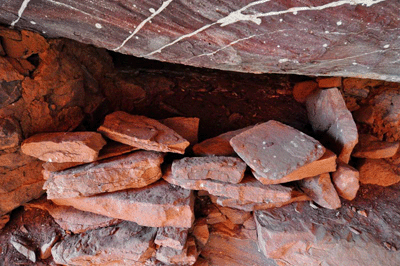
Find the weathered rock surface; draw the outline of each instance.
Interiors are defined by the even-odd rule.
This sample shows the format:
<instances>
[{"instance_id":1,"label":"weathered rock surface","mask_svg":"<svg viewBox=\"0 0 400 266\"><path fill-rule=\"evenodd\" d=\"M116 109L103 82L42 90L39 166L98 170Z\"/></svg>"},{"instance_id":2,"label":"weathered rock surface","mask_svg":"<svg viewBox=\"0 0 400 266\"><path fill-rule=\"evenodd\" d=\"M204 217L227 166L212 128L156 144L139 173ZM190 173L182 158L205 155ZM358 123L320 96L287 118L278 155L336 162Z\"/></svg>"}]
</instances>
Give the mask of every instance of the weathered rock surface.
<instances>
[{"instance_id":1,"label":"weathered rock surface","mask_svg":"<svg viewBox=\"0 0 400 266\"><path fill-rule=\"evenodd\" d=\"M399 148L399 142L391 142L381 141L377 138L370 135L361 134L359 137L359 142L354 148L352 155L353 157L362 158L379 159L384 158L388 158L394 156L397 152Z\"/></svg>"},{"instance_id":2,"label":"weathered rock surface","mask_svg":"<svg viewBox=\"0 0 400 266\"><path fill-rule=\"evenodd\" d=\"M55 262L59 264L70 265L135 265L136 262L143 262L152 256L154 249L154 245L153 240L158 229L149 227L144 227L140 226L135 223L125 221L117 225L89 231L84 234L68 236L63 240L55 245L52 249L52 254Z\"/></svg>"},{"instance_id":3,"label":"weathered rock surface","mask_svg":"<svg viewBox=\"0 0 400 266\"><path fill-rule=\"evenodd\" d=\"M107 137L116 141L139 148L163 152L171 152L183 154L190 143L179 135L174 131L166 126L155 120L142 116L131 115L121 111L118 111L106 116L104 123L98 129L98 131Z\"/></svg>"},{"instance_id":4,"label":"weathered rock surface","mask_svg":"<svg viewBox=\"0 0 400 266\"><path fill-rule=\"evenodd\" d=\"M61 237L55 233L54 233L52 237L47 243L43 244L40 248L40 258L45 260L45 259L49 258L52 254L51 255L51 250L52 248L59 239Z\"/></svg>"},{"instance_id":5,"label":"weathered rock surface","mask_svg":"<svg viewBox=\"0 0 400 266\"><path fill-rule=\"evenodd\" d=\"M330 177L329 173L325 173L318 176L308 178L298 181L300 187L313 201L317 203L321 206L330 209L336 209L341 207L341 203L338 195L331 181L331 177Z\"/></svg>"},{"instance_id":6,"label":"weathered rock surface","mask_svg":"<svg viewBox=\"0 0 400 266\"><path fill-rule=\"evenodd\" d=\"M219 206L218 208L233 224L237 224L241 225L242 224L251 217L251 216L250 212L248 212L240 210L227 207L223 207Z\"/></svg>"},{"instance_id":7,"label":"weathered rock surface","mask_svg":"<svg viewBox=\"0 0 400 266\"><path fill-rule=\"evenodd\" d=\"M189 237L183 250L179 250L168 247L163 246L157 249L156 254L156 259L168 265L193 265L196 261L199 254L197 250L195 241L194 241L193 237Z\"/></svg>"},{"instance_id":8,"label":"weathered rock surface","mask_svg":"<svg viewBox=\"0 0 400 266\"><path fill-rule=\"evenodd\" d=\"M99 133L91 132L60 132L56 133L44 133L35 135L23 141L21 148L22 152L28 155L38 158L43 161L63 163L68 162L91 162L96 160L101 149L106 143L106 142Z\"/></svg>"},{"instance_id":9,"label":"weathered rock surface","mask_svg":"<svg viewBox=\"0 0 400 266\"><path fill-rule=\"evenodd\" d=\"M10 218L10 216L8 215L4 215L0 216L0 230L3 229L8 222Z\"/></svg>"},{"instance_id":10,"label":"weathered rock surface","mask_svg":"<svg viewBox=\"0 0 400 266\"><path fill-rule=\"evenodd\" d=\"M265 178L259 175L254 171L252 171L254 176L261 182L264 184L273 184L284 183L303 179L307 177L311 177L325 173L330 172L334 172L336 169L336 160L337 156L332 152L330 150L326 150L325 154L319 159L303 166L294 171L286 176L278 180L273 180Z\"/></svg>"},{"instance_id":11,"label":"weathered rock surface","mask_svg":"<svg viewBox=\"0 0 400 266\"><path fill-rule=\"evenodd\" d=\"M342 85L342 78L340 77L332 77L328 78L318 78L317 80L319 89L320 88L330 88L341 87Z\"/></svg>"},{"instance_id":12,"label":"weathered rock surface","mask_svg":"<svg viewBox=\"0 0 400 266\"><path fill-rule=\"evenodd\" d=\"M309 120L315 132L323 138L322 143L326 144L326 146L338 154L338 158L347 164L354 147L358 141L358 134L356 125L350 112L347 108L340 91L336 88L330 88L332 89L318 90L307 98L306 104Z\"/></svg>"},{"instance_id":13,"label":"weathered rock surface","mask_svg":"<svg viewBox=\"0 0 400 266\"><path fill-rule=\"evenodd\" d=\"M309 95L313 92L318 89L318 83L312 80L309 81L297 82L293 88L293 96L295 99L297 101L304 104L308 96Z\"/></svg>"},{"instance_id":14,"label":"weathered rock surface","mask_svg":"<svg viewBox=\"0 0 400 266\"><path fill-rule=\"evenodd\" d=\"M200 119L195 117L170 117L172 118L168 118L161 120L161 124L162 123L173 130L185 139L190 142L190 145L195 145L198 141L198 131Z\"/></svg>"},{"instance_id":15,"label":"weathered rock surface","mask_svg":"<svg viewBox=\"0 0 400 266\"><path fill-rule=\"evenodd\" d=\"M18 72L7 59L3 57L0 57L0 69L2 70L0 73L0 81L3 81L2 84L1 82L2 88L5 84L3 82L8 83L15 81L23 80L23 76L19 73ZM8 104L15 102L15 100L21 96L21 92L17 91L11 90L11 87L8 87L8 90L4 91L1 92L1 97L0 106L2 107ZM10 84L17 84L17 82L16 82Z\"/></svg>"},{"instance_id":16,"label":"weathered rock surface","mask_svg":"<svg viewBox=\"0 0 400 266\"><path fill-rule=\"evenodd\" d=\"M254 126L249 126L249 127L227 132L216 137L205 140L193 146L193 151L195 155L202 156L208 156L212 155L219 156L231 156L236 154L229 142L231 138L253 127Z\"/></svg>"},{"instance_id":17,"label":"weathered rock surface","mask_svg":"<svg viewBox=\"0 0 400 266\"><path fill-rule=\"evenodd\" d=\"M25 256L26 258L35 263L36 261L36 255L33 247L30 246L30 244L20 237L16 236L13 236L10 241L14 248L19 252Z\"/></svg>"},{"instance_id":18,"label":"weathered rock surface","mask_svg":"<svg viewBox=\"0 0 400 266\"><path fill-rule=\"evenodd\" d=\"M6 117L4 118L0 117L0 150L2 150L14 148L18 147L18 146L22 139L22 133L19 125L17 121L14 119L10 117Z\"/></svg>"},{"instance_id":19,"label":"weathered rock surface","mask_svg":"<svg viewBox=\"0 0 400 266\"><path fill-rule=\"evenodd\" d=\"M188 230L187 228L165 227L162 227L158 228L156 237L154 243L161 246L167 247L178 250L182 250L184 248L187 241L188 234Z\"/></svg>"},{"instance_id":20,"label":"weathered rock surface","mask_svg":"<svg viewBox=\"0 0 400 266\"><path fill-rule=\"evenodd\" d=\"M392 167L388 162L383 159L363 159L358 165L357 169L359 170L360 183L367 184L372 184L382 186L390 186L399 182L400 182L400 176Z\"/></svg>"},{"instance_id":21,"label":"weathered rock surface","mask_svg":"<svg viewBox=\"0 0 400 266\"><path fill-rule=\"evenodd\" d=\"M192 234L202 249L207 243L209 238L208 219L200 218L201 219L197 219L193 227L193 228Z\"/></svg>"},{"instance_id":22,"label":"weathered rock surface","mask_svg":"<svg viewBox=\"0 0 400 266\"><path fill-rule=\"evenodd\" d=\"M135 222L144 226L161 227L168 226L186 228L190 228L194 220L194 199L192 191L168 184L167 182L161 180L144 188L132 189L102 194L89 197L66 198L60 199L52 199L57 205L68 205L80 210L87 211L111 217Z\"/></svg>"},{"instance_id":23,"label":"weathered rock surface","mask_svg":"<svg viewBox=\"0 0 400 266\"><path fill-rule=\"evenodd\" d=\"M307 164L319 159L325 152L325 148L315 139L291 127L276 121L271 121L258 125L232 138L230 143L238 155L260 176L264 177L265 179L278 180Z\"/></svg>"},{"instance_id":24,"label":"weathered rock surface","mask_svg":"<svg viewBox=\"0 0 400 266\"><path fill-rule=\"evenodd\" d=\"M137 151L130 154L107 159L105 160L57 172L52 172L49 178L44 185L49 199L58 198L67 198L89 196L106 192L111 192L131 188L138 188L146 186L160 179L162 175L160 166L163 161L164 154L150 151Z\"/></svg>"},{"instance_id":25,"label":"weathered rock surface","mask_svg":"<svg viewBox=\"0 0 400 266\"><path fill-rule=\"evenodd\" d=\"M356 196L357 192L359 189L359 171L349 165L342 162L338 161L338 166L335 172L331 173L332 181L335 187L338 194L343 198L349 200L353 200Z\"/></svg>"},{"instance_id":26,"label":"weathered rock surface","mask_svg":"<svg viewBox=\"0 0 400 266\"><path fill-rule=\"evenodd\" d=\"M217 156L209 156L207 157L186 157L182 159L174 161L172 165L172 174L177 178L181 179L200 180L204 180L208 179L215 180L237 184L243 179L245 170L247 166L241 159L233 157Z\"/></svg>"}]
</instances>

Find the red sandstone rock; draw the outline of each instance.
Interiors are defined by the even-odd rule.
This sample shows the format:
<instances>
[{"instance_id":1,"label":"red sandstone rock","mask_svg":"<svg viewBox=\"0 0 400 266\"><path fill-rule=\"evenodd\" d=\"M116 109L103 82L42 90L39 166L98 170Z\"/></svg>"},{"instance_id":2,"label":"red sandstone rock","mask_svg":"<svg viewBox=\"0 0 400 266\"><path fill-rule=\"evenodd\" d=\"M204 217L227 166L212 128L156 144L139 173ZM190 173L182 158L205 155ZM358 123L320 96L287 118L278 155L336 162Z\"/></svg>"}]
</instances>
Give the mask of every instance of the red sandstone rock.
<instances>
[{"instance_id":1,"label":"red sandstone rock","mask_svg":"<svg viewBox=\"0 0 400 266\"><path fill-rule=\"evenodd\" d=\"M13 81L21 80L24 78L23 77L12 65L6 58L2 57L0 57L0 81L10 82ZM1 103L2 102L8 102L12 103L12 101L6 101L2 99ZM3 94L2 97L4 97Z\"/></svg>"},{"instance_id":2,"label":"red sandstone rock","mask_svg":"<svg viewBox=\"0 0 400 266\"><path fill-rule=\"evenodd\" d=\"M342 162L338 161L338 166L335 172L331 173L332 181L335 187L338 194L343 198L349 200L353 200L356 196L357 192L359 188L359 171L349 165Z\"/></svg>"},{"instance_id":3,"label":"red sandstone rock","mask_svg":"<svg viewBox=\"0 0 400 266\"><path fill-rule=\"evenodd\" d=\"M8 215L3 215L1 216L0 217L0 230L3 229L10 219L10 216Z\"/></svg>"},{"instance_id":4,"label":"red sandstone rock","mask_svg":"<svg viewBox=\"0 0 400 266\"><path fill-rule=\"evenodd\" d=\"M188 234L188 230L187 228L165 227L161 227L159 228L158 228L156 237L154 241L155 244L162 246L167 247L178 250L182 250L184 247L187 241Z\"/></svg>"},{"instance_id":5,"label":"red sandstone rock","mask_svg":"<svg viewBox=\"0 0 400 266\"><path fill-rule=\"evenodd\" d=\"M355 78L345 78L343 81L343 89L346 94L358 97L365 98L368 96L370 88L373 87L383 84L383 82L378 80L365 79Z\"/></svg>"},{"instance_id":6,"label":"red sandstone rock","mask_svg":"<svg viewBox=\"0 0 400 266\"><path fill-rule=\"evenodd\" d=\"M8 60L19 73L24 76L29 76L30 73L34 70L35 70L35 66L31 64L28 60L19 58L19 59L9 57Z\"/></svg>"},{"instance_id":7,"label":"red sandstone rock","mask_svg":"<svg viewBox=\"0 0 400 266\"><path fill-rule=\"evenodd\" d=\"M171 118L167 118L160 121L162 123L173 130L185 139L190 142L191 146L197 143L198 139L198 133L199 123L200 119L195 117L188 118L184 117L173 117Z\"/></svg>"},{"instance_id":8,"label":"red sandstone rock","mask_svg":"<svg viewBox=\"0 0 400 266\"><path fill-rule=\"evenodd\" d=\"M104 123L98 129L98 131L107 137L114 140L125 144L144 149L165 152L171 152L183 154L190 143L171 129L157 121L143 116L139 116L131 115L120 111L118 111L106 116Z\"/></svg>"},{"instance_id":9,"label":"red sandstone rock","mask_svg":"<svg viewBox=\"0 0 400 266\"><path fill-rule=\"evenodd\" d=\"M161 227L168 226L186 228L190 228L194 220L194 215L193 211L194 205L194 197L192 192L169 184L162 180L143 188L135 189L131 189L87 197L52 199L57 205L68 205L80 210L87 211L111 217L135 222L144 226Z\"/></svg>"},{"instance_id":10,"label":"red sandstone rock","mask_svg":"<svg viewBox=\"0 0 400 266\"><path fill-rule=\"evenodd\" d=\"M220 156L231 156L236 154L229 142L231 138L253 127L252 125L248 127L244 128L238 130L227 132L216 137L205 140L204 141L193 146L193 151L195 155L200 156L207 156L211 155Z\"/></svg>"},{"instance_id":11,"label":"red sandstone rock","mask_svg":"<svg viewBox=\"0 0 400 266\"><path fill-rule=\"evenodd\" d=\"M135 223L125 221L117 225L112 226L89 231L84 234L67 236L60 242L55 245L52 249L52 253L54 260L57 264L70 265L133 265L138 262L143 262L152 256L154 249L154 245L153 240L155 236L157 228L145 227L140 226Z\"/></svg>"},{"instance_id":12,"label":"red sandstone rock","mask_svg":"<svg viewBox=\"0 0 400 266\"><path fill-rule=\"evenodd\" d=\"M353 117L356 122L363 123L370 125L371 125L374 123L375 117L375 111L373 107L368 105L369 106L363 106L359 109L353 112Z\"/></svg>"},{"instance_id":13,"label":"red sandstone rock","mask_svg":"<svg viewBox=\"0 0 400 266\"><path fill-rule=\"evenodd\" d=\"M160 166L163 161L164 154L150 151L139 151L129 154L107 159L89 164L57 172L52 172L49 178L44 185L49 199L58 198L67 198L89 196L101 193L110 192L131 188L140 188L148 185L160 179L162 175Z\"/></svg>"},{"instance_id":14,"label":"red sandstone rock","mask_svg":"<svg viewBox=\"0 0 400 266\"><path fill-rule=\"evenodd\" d=\"M207 243L209 238L208 219L200 218L201 219L197 219L193 227L193 231L192 234L201 247L204 247Z\"/></svg>"},{"instance_id":15,"label":"red sandstone rock","mask_svg":"<svg viewBox=\"0 0 400 266\"><path fill-rule=\"evenodd\" d=\"M303 166L319 159L325 152L325 148L315 139L291 127L276 121L271 121L258 125L232 138L230 142L237 154L249 165L251 169L257 172L257 176L276 181L282 178Z\"/></svg>"},{"instance_id":16,"label":"red sandstone rock","mask_svg":"<svg viewBox=\"0 0 400 266\"><path fill-rule=\"evenodd\" d=\"M320 88L328 88L341 87L342 83L342 78L340 77L331 77L329 78L317 78L318 86Z\"/></svg>"},{"instance_id":17,"label":"red sandstone rock","mask_svg":"<svg viewBox=\"0 0 400 266\"><path fill-rule=\"evenodd\" d=\"M359 173L359 179L360 183L367 184L372 184L382 186L390 186L399 182L400 182L400 176L393 170L391 165L383 159L364 159L359 163L358 167Z\"/></svg>"},{"instance_id":18,"label":"red sandstone rock","mask_svg":"<svg viewBox=\"0 0 400 266\"><path fill-rule=\"evenodd\" d=\"M4 38L2 44L4 49L6 53L9 57L18 58L27 58L33 54L37 54L46 50L49 48L49 45L45 38L39 34L31 31L22 30L20 36L22 37L18 40L9 38Z\"/></svg>"},{"instance_id":19,"label":"red sandstone rock","mask_svg":"<svg viewBox=\"0 0 400 266\"><path fill-rule=\"evenodd\" d=\"M333 89L318 90L307 98L306 104L309 120L315 132L323 137L324 141L321 142L328 144L327 147L331 149L338 154L338 158L342 160L343 162L348 163L350 158L351 153L358 140L357 128L351 114L347 108L340 91L336 88L331 88Z\"/></svg>"},{"instance_id":20,"label":"red sandstone rock","mask_svg":"<svg viewBox=\"0 0 400 266\"><path fill-rule=\"evenodd\" d=\"M193 265L196 261L199 254L197 250L195 242L193 238L189 237L185 247L183 250L178 250L168 247L163 247L163 246L158 249L156 253L156 259L168 265Z\"/></svg>"},{"instance_id":21,"label":"red sandstone rock","mask_svg":"<svg viewBox=\"0 0 400 266\"><path fill-rule=\"evenodd\" d=\"M251 216L250 212L247 212L245 211L232 208L219 206L218 209L234 224L242 224L251 217Z\"/></svg>"},{"instance_id":22,"label":"red sandstone rock","mask_svg":"<svg viewBox=\"0 0 400 266\"><path fill-rule=\"evenodd\" d=\"M296 83L293 89L293 96L295 99L297 101L301 103L305 103L306 100L308 95L309 95L317 89L318 89L318 83L312 80L308 81L305 81Z\"/></svg>"},{"instance_id":23,"label":"red sandstone rock","mask_svg":"<svg viewBox=\"0 0 400 266\"><path fill-rule=\"evenodd\" d=\"M19 125L18 122L14 119L10 117L3 117L5 118L0 117L0 150L3 150L18 147L19 144L22 139L22 133Z\"/></svg>"},{"instance_id":24,"label":"red sandstone rock","mask_svg":"<svg viewBox=\"0 0 400 266\"><path fill-rule=\"evenodd\" d=\"M267 179L257 174L257 172L252 171L254 176L261 182L264 184L273 184L284 183L293 181L303 179L307 177L312 177L323 173L332 172L336 171L336 160L337 156L332 152L330 150L326 150L325 154L319 159L303 166L294 171L288 175L278 180L273 180Z\"/></svg>"},{"instance_id":25,"label":"red sandstone rock","mask_svg":"<svg viewBox=\"0 0 400 266\"><path fill-rule=\"evenodd\" d=\"M362 158L378 159L387 158L394 156L397 152L399 148L399 142L389 142L381 141L377 138L370 135L360 134L359 138L359 142L354 148L352 155L353 157Z\"/></svg>"},{"instance_id":26,"label":"red sandstone rock","mask_svg":"<svg viewBox=\"0 0 400 266\"><path fill-rule=\"evenodd\" d=\"M91 162L96 160L99 152L106 142L99 133L91 132L60 132L56 133L44 133L35 135L25 140L24 141L21 146L22 151L26 154L40 159L44 161L63 163L66 162Z\"/></svg>"},{"instance_id":27,"label":"red sandstone rock","mask_svg":"<svg viewBox=\"0 0 400 266\"><path fill-rule=\"evenodd\" d=\"M172 173L176 178L183 179L197 180L201 179L204 180L209 179L232 183L237 184L243 179L245 170L247 166L241 159L233 157L213 156L207 157L187 157L179 160L175 160L172 165Z\"/></svg>"},{"instance_id":28,"label":"red sandstone rock","mask_svg":"<svg viewBox=\"0 0 400 266\"><path fill-rule=\"evenodd\" d=\"M54 232L53 236L52 237L47 243L43 244L40 248L40 258L44 260L48 258L52 255L51 252L51 250L52 248L59 239L60 236L58 235Z\"/></svg>"},{"instance_id":29,"label":"red sandstone rock","mask_svg":"<svg viewBox=\"0 0 400 266\"><path fill-rule=\"evenodd\" d=\"M341 207L341 203L337 193L331 181L330 175L327 173L317 176L308 178L298 181L301 189L314 201L323 207L330 209L336 209Z\"/></svg>"},{"instance_id":30,"label":"red sandstone rock","mask_svg":"<svg viewBox=\"0 0 400 266\"><path fill-rule=\"evenodd\" d=\"M212 225L213 224L222 223L226 221L226 216L223 215L220 211L215 205L210 205L212 206L207 206L207 216L205 220L206 224ZM203 223L203 221L200 222Z\"/></svg>"}]
</instances>

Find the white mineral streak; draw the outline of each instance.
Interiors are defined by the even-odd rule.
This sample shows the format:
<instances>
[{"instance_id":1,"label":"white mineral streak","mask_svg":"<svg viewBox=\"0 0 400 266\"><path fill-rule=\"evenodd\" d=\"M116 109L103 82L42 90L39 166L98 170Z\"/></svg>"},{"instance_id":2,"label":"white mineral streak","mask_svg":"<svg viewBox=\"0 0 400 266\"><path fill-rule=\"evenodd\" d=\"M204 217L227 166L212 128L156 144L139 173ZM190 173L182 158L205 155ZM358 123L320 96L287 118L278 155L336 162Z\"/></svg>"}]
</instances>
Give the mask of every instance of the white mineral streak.
<instances>
[{"instance_id":1,"label":"white mineral streak","mask_svg":"<svg viewBox=\"0 0 400 266\"><path fill-rule=\"evenodd\" d=\"M28 5L30 1L31 0L24 0L20 7L19 11L18 12L18 16L16 20L12 21L10 25L13 26L19 21L22 16L23 13Z\"/></svg>"}]
</instances>

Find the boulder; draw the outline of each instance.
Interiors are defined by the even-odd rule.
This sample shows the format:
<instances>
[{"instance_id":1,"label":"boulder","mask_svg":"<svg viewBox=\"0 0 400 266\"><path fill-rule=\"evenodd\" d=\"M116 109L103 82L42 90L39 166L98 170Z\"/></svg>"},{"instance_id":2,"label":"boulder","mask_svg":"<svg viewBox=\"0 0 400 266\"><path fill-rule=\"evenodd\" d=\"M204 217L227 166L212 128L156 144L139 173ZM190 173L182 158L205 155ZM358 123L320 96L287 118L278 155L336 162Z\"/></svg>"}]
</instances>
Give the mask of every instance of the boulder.
<instances>
[{"instance_id":1,"label":"boulder","mask_svg":"<svg viewBox=\"0 0 400 266\"><path fill-rule=\"evenodd\" d=\"M349 200L353 200L356 196L357 192L359 189L359 171L349 165L342 162L338 161L338 166L335 172L331 173L332 181L335 187L338 194L343 198Z\"/></svg>"},{"instance_id":2,"label":"boulder","mask_svg":"<svg viewBox=\"0 0 400 266\"><path fill-rule=\"evenodd\" d=\"M165 227L161 227L159 228L158 228L156 237L154 242L158 245L165 247L168 247L177 250L183 250L187 241L188 234L188 230L187 228Z\"/></svg>"},{"instance_id":3,"label":"boulder","mask_svg":"<svg viewBox=\"0 0 400 266\"><path fill-rule=\"evenodd\" d=\"M397 152L399 148L399 142L391 142L381 141L377 138L371 135L360 134L359 138L359 142L354 148L352 155L353 157L362 158L378 159L387 158L394 156Z\"/></svg>"},{"instance_id":4,"label":"boulder","mask_svg":"<svg viewBox=\"0 0 400 266\"><path fill-rule=\"evenodd\" d=\"M162 123L173 130L178 134L191 143L189 144L191 145L195 145L198 141L198 135L199 123L200 119L195 117L170 117L172 118L167 118L160 121Z\"/></svg>"}]
</instances>

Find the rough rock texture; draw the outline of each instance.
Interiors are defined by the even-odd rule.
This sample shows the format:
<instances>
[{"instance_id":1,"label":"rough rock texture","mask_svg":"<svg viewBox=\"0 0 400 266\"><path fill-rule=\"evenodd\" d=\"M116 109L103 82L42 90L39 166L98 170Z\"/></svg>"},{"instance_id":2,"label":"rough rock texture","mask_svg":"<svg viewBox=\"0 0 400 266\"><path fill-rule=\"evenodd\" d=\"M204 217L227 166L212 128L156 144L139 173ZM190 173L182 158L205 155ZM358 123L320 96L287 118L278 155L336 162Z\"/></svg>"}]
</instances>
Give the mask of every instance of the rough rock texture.
<instances>
[{"instance_id":1,"label":"rough rock texture","mask_svg":"<svg viewBox=\"0 0 400 266\"><path fill-rule=\"evenodd\" d=\"M98 129L98 131L107 137L116 141L136 147L144 149L165 152L171 152L183 154L190 143L171 129L157 121L143 116L131 115L124 112L118 111L106 116L104 123Z\"/></svg>"},{"instance_id":2,"label":"rough rock texture","mask_svg":"<svg viewBox=\"0 0 400 266\"><path fill-rule=\"evenodd\" d=\"M106 142L99 133L91 132L60 132L56 133L44 133L35 135L23 141L21 148L22 152L26 154L37 158L43 161L62 163L69 162L91 162L97 159L99 152L106 143Z\"/></svg>"},{"instance_id":3,"label":"rough rock texture","mask_svg":"<svg viewBox=\"0 0 400 266\"><path fill-rule=\"evenodd\" d=\"M268 122L258 125L232 138L230 143L236 152L258 175L270 180L279 180L297 169L322 157L325 152L325 148L316 140L293 128L273 120Z\"/></svg>"},{"instance_id":4,"label":"rough rock texture","mask_svg":"<svg viewBox=\"0 0 400 266\"><path fill-rule=\"evenodd\" d=\"M35 263L36 261L36 255L33 247L22 238L17 236L13 236L10 241L14 248L28 259L33 262Z\"/></svg>"},{"instance_id":5,"label":"rough rock texture","mask_svg":"<svg viewBox=\"0 0 400 266\"><path fill-rule=\"evenodd\" d=\"M1 216L0 217L0 230L7 224L10 218L10 216L8 215L3 215Z\"/></svg>"},{"instance_id":6,"label":"rough rock texture","mask_svg":"<svg viewBox=\"0 0 400 266\"><path fill-rule=\"evenodd\" d=\"M210 179L215 180L236 184L240 182L243 178L247 166L241 159L233 157L213 156L208 157L186 157L182 159L174 161L172 165L172 173L175 177L179 179L202 180Z\"/></svg>"},{"instance_id":7,"label":"rough rock texture","mask_svg":"<svg viewBox=\"0 0 400 266\"><path fill-rule=\"evenodd\" d=\"M338 195L331 181L331 177L330 177L329 173L325 173L318 176L308 178L298 181L300 187L313 201L317 203L321 206L330 209L336 209L341 207L341 203Z\"/></svg>"},{"instance_id":8,"label":"rough rock texture","mask_svg":"<svg viewBox=\"0 0 400 266\"><path fill-rule=\"evenodd\" d=\"M14 119L10 117L0 117L0 150L10 149L13 148L18 147L18 146L22 139L22 135L20 127L17 121Z\"/></svg>"},{"instance_id":9,"label":"rough rock texture","mask_svg":"<svg viewBox=\"0 0 400 266\"><path fill-rule=\"evenodd\" d=\"M332 181L335 187L338 194L343 198L349 200L353 200L356 196L359 189L359 171L349 165L342 162L338 161L338 166L335 172L331 173Z\"/></svg>"},{"instance_id":10,"label":"rough rock texture","mask_svg":"<svg viewBox=\"0 0 400 266\"><path fill-rule=\"evenodd\" d=\"M234 224L238 224L240 225L242 224L251 217L251 216L250 212L248 212L240 210L227 207L220 207L219 205L218 209Z\"/></svg>"},{"instance_id":11,"label":"rough rock texture","mask_svg":"<svg viewBox=\"0 0 400 266\"><path fill-rule=\"evenodd\" d=\"M111 217L135 222L144 226L160 227L167 226L187 228L191 227L194 220L194 215L193 211L194 205L194 200L193 193L189 190L183 189L179 187L171 185L161 180L144 188L132 189L110 193L106 193L89 197L66 198L60 199L52 199L57 205L68 205L80 210L87 211Z\"/></svg>"},{"instance_id":12,"label":"rough rock texture","mask_svg":"<svg viewBox=\"0 0 400 266\"><path fill-rule=\"evenodd\" d=\"M393 166L383 159L364 159L358 164L357 168L359 172L360 183L367 184L373 184L383 186L389 186L400 182L400 176L396 170L391 167Z\"/></svg>"},{"instance_id":13,"label":"rough rock texture","mask_svg":"<svg viewBox=\"0 0 400 266\"><path fill-rule=\"evenodd\" d=\"M44 260L50 258L48 257L52 256L51 251L52 248L59 239L59 234L58 236L55 232L52 237L47 243L43 244L40 248L40 258Z\"/></svg>"},{"instance_id":14,"label":"rough rock texture","mask_svg":"<svg viewBox=\"0 0 400 266\"><path fill-rule=\"evenodd\" d=\"M364 265L397 265L400 259L399 245L400 241L398 233L399 213L398 207L399 201L399 185L388 188L384 188L370 185L361 187L359 195L353 202L344 201L344 206L336 211L321 208L315 209L308 204L296 203L279 208L255 212L259 245L261 250L267 257L276 259L277 262L286 262L282 265Z\"/></svg>"},{"instance_id":15,"label":"rough rock texture","mask_svg":"<svg viewBox=\"0 0 400 266\"><path fill-rule=\"evenodd\" d=\"M318 85L318 87L323 88L328 88L341 87L342 85L342 78L340 77L331 77L329 78L319 78L317 79Z\"/></svg>"},{"instance_id":16,"label":"rough rock texture","mask_svg":"<svg viewBox=\"0 0 400 266\"><path fill-rule=\"evenodd\" d=\"M187 241L188 234L188 230L187 228L165 227L162 227L158 228L156 237L154 241L155 244L166 247L170 247L170 248L178 250L182 250L184 247Z\"/></svg>"},{"instance_id":17,"label":"rough rock texture","mask_svg":"<svg viewBox=\"0 0 400 266\"><path fill-rule=\"evenodd\" d=\"M139 188L144 187L156 181L161 178L162 174L160 166L163 161L164 154L150 151L137 151L127 155L124 155L85 165L57 172L52 172L49 178L44 185L49 199L58 198L67 198L89 196L106 192L111 192L131 188Z\"/></svg>"},{"instance_id":18,"label":"rough rock texture","mask_svg":"<svg viewBox=\"0 0 400 266\"><path fill-rule=\"evenodd\" d=\"M158 229L149 227L144 227L140 226L135 223L126 221L117 225L89 231L84 234L68 236L63 240L55 245L52 249L52 254L55 262L59 264L70 265L133 265L137 262L143 262L151 257L154 247L153 240Z\"/></svg>"},{"instance_id":19,"label":"rough rock texture","mask_svg":"<svg viewBox=\"0 0 400 266\"><path fill-rule=\"evenodd\" d=\"M306 4L302 2L270 1L251 2L210 0L194 3L171 1L147 1L133 6L122 1L108 1L110 0L77 2L40 0L31 2L13 1L4 3L0 15L0 23L31 29L51 37L65 37L134 56L203 67L254 73L289 73L310 75L355 76L399 81L399 62L392 58L399 58L398 46L399 24L397 11L400 5L397 0L368 0L324 2L313 0ZM74 20L59 19L59 14L67 14Z\"/></svg>"},{"instance_id":20,"label":"rough rock texture","mask_svg":"<svg viewBox=\"0 0 400 266\"><path fill-rule=\"evenodd\" d=\"M316 90L318 89L318 83L312 80L309 81L297 82L293 88L293 96L295 99L297 101L304 104L308 96Z\"/></svg>"},{"instance_id":21,"label":"rough rock texture","mask_svg":"<svg viewBox=\"0 0 400 266\"><path fill-rule=\"evenodd\" d=\"M195 241L194 241L193 237L189 237L183 250L177 250L169 247L165 247L163 246L157 249L156 254L156 259L168 265L193 265L196 261L199 254L197 250Z\"/></svg>"},{"instance_id":22,"label":"rough rock texture","mask_svg":"<svg viewBox=\"0 0 400 266\"><path fill-rule=\"evenodd\" d=\"M399 148L399 142L389 142L381 141L377 138L369 135L360 134L359 138L359 142L354 148L352 155L353 157L362 158L379 159L384 158L388 158L394 156L397 152Z\"/></svg>"},{"instance_id":23,"label":"rough rock texture","mask_svg":"<svg viewBox=\"0 0 400 266\"><path fill-rule=\"evenodd\" d=\"M336 160L337 156L332 152L330 150L326 150L325 154L319 159L303 166L282 178L278 180L271 180L258 175L256 171L252 171L254 176L264 184L273 184L284 183L293 181L303 179L307 177L311 177L325 173L330 172L334 172L336 169Z\"/></svg>"},{"instance_id":24,"label":"rough rock texture","mask_svg":"<svg viewBox=\"0 0 400 266\"><path fill-rule=\"evenodd\" d=\"M207 243L209 238L208 219L200 218L201 219L197 219L193 227L192 235L196 240L200 247L203 248Z\"/></svg>"},{"instance_id":25,"label":"rough rock texture","mask_svg":"<svg viewBox=\"0 0 400 266\"><path fill-rule=\"evenodd\" d=\"M358 140L358 134L356 125L351 114L347 108L340 91L336 88L330 88L332 89L320 90L315 92L307 98L306 104L309 120L315 132L323 138L322 143L326 144L326 146L338 154L338 158L344 162L349 163L351 153Z\"/></svg>"},{"instance_id":26,"label":"rough rock texture","mask_svg":"<svg viewBox=\"0 0 400 266\"><path fill-rule=\"evenodd\" d=\"M161 124L162 123L173 130L185 139L190 142L191 146L197 143L198 139L198 132L200 119L195 117L170 117L172 118L168 118L161 120Z\"/></svg>"},{"instance_id":27,"label":"rough rock texture","mask_svg":"<svg viewBox=\"0 0 400 266\"><path fill-rule=\"evenodd\" d=\"M51 201L41 200L36 201L28 203L25 206L42 209L48 211L49 213L60 226L63 230L72 232L76 234L82 233L89 230L95 229L112 225L122 222L122 220L96 214L89 212L81 211L72 207L53 204Z\"/></svg>"}]
</instances>

